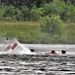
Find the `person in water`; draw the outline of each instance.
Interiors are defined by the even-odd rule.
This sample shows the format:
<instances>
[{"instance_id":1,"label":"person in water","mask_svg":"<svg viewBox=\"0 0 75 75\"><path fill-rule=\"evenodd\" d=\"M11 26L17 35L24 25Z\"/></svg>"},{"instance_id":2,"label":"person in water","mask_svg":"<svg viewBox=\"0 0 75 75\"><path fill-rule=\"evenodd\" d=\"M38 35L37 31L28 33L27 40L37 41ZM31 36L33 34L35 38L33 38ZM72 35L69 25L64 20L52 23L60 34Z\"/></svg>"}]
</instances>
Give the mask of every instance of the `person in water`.
<instances>
[{"instance_id":1,"label":"person in water","mask_svg":"<svg viewBox=\"0 0 75 75\"><path fill-rule=\"evenodd\" d=\"M8 44L9 43L9 39L7 38L5 38L5 44Z\"/></svg>"},{"instance_id":2,"label":"person in water","mask_svg":"<svg viewBox=\"0 0 75 75\"><path fill-rule=\"evenodd\" d=\"M51 54L58 54L53 50L52 49Z\"/></svg>"},{"instance_id":3,"label":"person in water","mask_svg":"<svg viewBox=\"0 0 75 75\"><path fill-rule=\"evenodd\" d=\"M66 54L66 50L62 50L61 52L62 54Z\"/></svg>"},{"instance_id":4,"label":"person in water","mask_svg":"<svg viewBox=\"0 0 75 75\"><path fill-rule=\"evenodd\" d=\"M56 50L53 50L50 52L44 54L58 54L54 51Z\"/></svg>"},{"instance_id":5,"label":"person in water","mask_svg":"<svg viewBox=\"0 0 75 75\"><path fill-rule=\"evenodd\" d=\"M31 52L34 52L34 49L30 49Z\"/></svg>"}]
</instances>

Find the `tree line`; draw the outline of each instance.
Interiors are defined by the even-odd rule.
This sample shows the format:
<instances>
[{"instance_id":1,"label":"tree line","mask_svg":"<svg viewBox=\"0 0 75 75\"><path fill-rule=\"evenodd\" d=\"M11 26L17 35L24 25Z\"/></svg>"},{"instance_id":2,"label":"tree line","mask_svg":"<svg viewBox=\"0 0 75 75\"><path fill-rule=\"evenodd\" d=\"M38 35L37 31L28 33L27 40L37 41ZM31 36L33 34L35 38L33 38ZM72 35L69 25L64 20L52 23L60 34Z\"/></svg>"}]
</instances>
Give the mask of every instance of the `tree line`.
<instances>
[{"instance_id":1,"label":"tree line","mask_svg":"<svg viewBox=\"0 0 75 75\"><path fill-rule=\"evenodd\" d=\"M2 18L6 20L33 20L34 21L34 20L38 20L39 19L39 17L42 17L46 15L48 15L51 14L55 12L55 14L59 14L62 20L63 20L69 17L71 17L71 15L70 16L71 12L70 13L68 13L69 15L68 16L66 15L66 17L65 17L65 14L66 14L67 10L69 11L73 10L74 11L73 9L75 7L75 0L0 0L0 21ZM57 6L57 4L59 4L59 6L58 7L54 7L54 6ZM61 10L59 6L60 6L60 4L63 4L61 5ZM62 12L59 12L59 10L62 11ZM72 10L71 7L73 7ZM60 2L60 4L59 3ZM46 7L46 6L48 6ZM55 4L55 5L54 5ZM54 8L53 7L54 7ZM65 10L66 9L66 10ZM62 10L63 10L63 11ZM64 12L63 12L64 11ZM61 15L60 14L61 14ZM72 16L73 16L73 15Z\"/></svg>"}]
</instances>

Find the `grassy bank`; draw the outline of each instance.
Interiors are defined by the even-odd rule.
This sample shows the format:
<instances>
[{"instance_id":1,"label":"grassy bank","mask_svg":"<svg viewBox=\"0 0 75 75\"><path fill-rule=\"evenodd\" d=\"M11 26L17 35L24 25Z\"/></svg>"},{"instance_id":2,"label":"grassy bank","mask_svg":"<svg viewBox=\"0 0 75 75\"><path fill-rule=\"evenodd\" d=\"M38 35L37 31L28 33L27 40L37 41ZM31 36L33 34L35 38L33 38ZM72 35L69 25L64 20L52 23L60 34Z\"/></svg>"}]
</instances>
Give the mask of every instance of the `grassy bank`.
<instances>
[{"instance_id":1,"label":"grassy bank","mask_svg":"<svg viewBox=\"0 0 75 75\"><path fill-rule=\"evenodd\" d=\"M72 23L71 22L71 26L73 26L73 27L74 28L70 29L66 27L67 29L68 30L64 29L65 30L65 34L64 36L64 32L61 38L55 37L50 37L50 36L46 34L41 32L40 30L40 26L38 22L26 22L28 21L21 22L20 21L18 22L19 21L15 22L11 21L13 22L9 21L11 22L4 21L0 21L0 35L1 39L2 37L17 38L20 42L25 43L75 43L75 39L74 41L75 37L75 33L74 26L75 27L75 23ZM70 23L67 23L64 25L66 26L70 25L70 24ZM69 32L70 35L68 35Z\"/></svg>"},{"instance_id":2,"label":"grassy bank","mask_svg":"<svg viewBox=\"0 0 75 75\"><path fill-rule=\"evenodd\" d=\"M45 38L45 34L41 33L39 24L34 22L26 22L28 21L24 22L12 22L0 21L0 37L7 37L12 38L16 38L22 42L29 43L40 43L44 40L41 40Z\"/></svg>"}]
</instances>

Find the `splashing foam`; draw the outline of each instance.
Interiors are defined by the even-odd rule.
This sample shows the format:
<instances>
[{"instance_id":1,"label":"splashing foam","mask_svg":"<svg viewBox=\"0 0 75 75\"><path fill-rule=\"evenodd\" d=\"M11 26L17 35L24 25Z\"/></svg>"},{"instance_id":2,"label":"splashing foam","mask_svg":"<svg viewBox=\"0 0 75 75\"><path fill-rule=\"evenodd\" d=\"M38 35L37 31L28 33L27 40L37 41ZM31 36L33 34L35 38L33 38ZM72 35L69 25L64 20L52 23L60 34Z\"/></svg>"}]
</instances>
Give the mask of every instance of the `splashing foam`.
<instances>
[{"instance_id":1,"label":"splashing foam","mask_svg":"<svg viewBox=\"0 0 75 75\"><path fill-rule=\"evenodd\" d=\"M4 42L3 49L6 51L3 53L14 54L34 54L36 53L32 53L29 48L26 47L18 42L17 39L13 39L15 40L5 40Z\"/></svg>"},{"instance_id":2,"label":"splashing foam","mask_svg":"<svg viewBox=\"0 0 75 75\"><path fill-rule=\"evenodd\" d=\"M15 45L17 46L13 49L12 47L10 51L9 49L9 53L13 53L24 54L31 54L30 50L28 49L30 48L25 47L16 40L14 44L11 46L15 46Z\"/></svg>"}]
</instances>

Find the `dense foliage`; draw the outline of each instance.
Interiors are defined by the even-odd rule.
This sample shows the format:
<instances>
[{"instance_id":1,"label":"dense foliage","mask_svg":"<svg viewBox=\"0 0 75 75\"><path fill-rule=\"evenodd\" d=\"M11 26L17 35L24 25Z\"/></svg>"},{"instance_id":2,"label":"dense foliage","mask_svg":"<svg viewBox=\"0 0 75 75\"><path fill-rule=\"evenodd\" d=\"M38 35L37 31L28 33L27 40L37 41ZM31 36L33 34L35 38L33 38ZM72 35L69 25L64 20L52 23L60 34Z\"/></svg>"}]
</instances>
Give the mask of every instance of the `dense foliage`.
<instances>
[{"instance_id":1,"label":"dense foliage","mask_svg":"<svg viewBox=\"0 0 75 75\"><path fill-rule=\"evenodd\" d=\"M33 21L38 22L36 21L40 22L40 27L39 29L51 38L50 39L52 38L53 40L53 38L58 40L58 41L62 42L66 41L65 42L69 40L68 44L69 43L73 43L74 42L73 39L75 39L74 25L75 24L71 25L70 24L75 22L75 0L0 0L0 21ZM33 35L32 32L31 35Z\"/></svg>"},{"instance_id":2,"label":"dense foliage","mask_svg":"<svg viewBox=\"0 0 75 75\"><path fill-rule=\"evenodd\" d=\"M0 8L0 20L18 20L18 21L22 20L20 21L25 20L29 20L36 21L40 18L38 17L43 17L47 15L47 16L52 14L56 14L60 16L62 20L67 21L74 21L75 19L75 5L74 7L75 3L75 0L0 0L1 1Z\"/></svg>"},{"instance_id":3,"label":"dense foliage","mask_svg":"<svg viewBox=\"0 0 75 75\"><path fill-rule=\"evenodd\" d=\"M60 35L61 33L61 29L62 31L61 26L63 26L62 21L58 15L51 15L51 17L48 16L41 18L41 27L43 32L47 32L48 34L52 36L55 35Z\"/></svg>"}]
</instances>

